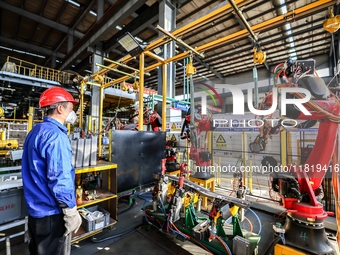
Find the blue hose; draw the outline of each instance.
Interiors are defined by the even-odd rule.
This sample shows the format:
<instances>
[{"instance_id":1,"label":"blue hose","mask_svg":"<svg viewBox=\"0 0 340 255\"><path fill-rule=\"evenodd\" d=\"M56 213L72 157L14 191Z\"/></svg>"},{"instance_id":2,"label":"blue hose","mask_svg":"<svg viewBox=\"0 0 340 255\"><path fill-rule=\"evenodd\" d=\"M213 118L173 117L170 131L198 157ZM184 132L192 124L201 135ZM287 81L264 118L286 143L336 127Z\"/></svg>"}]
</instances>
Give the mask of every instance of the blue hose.
<instances>
[{"instance_id":1,"label":"blue hose","mask_svg":"<svg viewBox=\"0 0 340 255\"><path fill-rule=\"evenodd\" d=\"M148 202L152 202L152 196L144 196L147 194L151 194L151 192L144 192L139 194L138 193L137 197L143 200Z\"/></svg>"},{"instance_id":2,"label":"blue hose","mask_svg":"<svg viewBox=\"0 0 340 255\"><path fill-rule=\"evenodd\" d=\"M254 214L257 219L257 220L259 224L259 228L260 228L258 232L258 234L260 234L262 230L262 226L260 218L258 216L252 209L248 208L248 210Z\"/></svg>"}]
</instances>

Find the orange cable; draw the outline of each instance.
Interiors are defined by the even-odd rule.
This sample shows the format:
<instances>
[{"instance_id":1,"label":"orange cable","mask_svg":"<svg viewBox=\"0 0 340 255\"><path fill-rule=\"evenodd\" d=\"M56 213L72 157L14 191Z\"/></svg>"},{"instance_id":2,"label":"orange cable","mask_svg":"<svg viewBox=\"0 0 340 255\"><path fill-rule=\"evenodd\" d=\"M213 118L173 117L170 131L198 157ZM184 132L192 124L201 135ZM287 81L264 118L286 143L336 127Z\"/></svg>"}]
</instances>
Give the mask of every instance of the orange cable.
<instances>
[{"instance_id":1,"label":"orange cable","mask_svg":"<svg viewBox=\"0 0 340 255\"><path fill-rule=\"evenodd\" d=\"M244 217L246 221L247 219L247 221L250 226L250 230L248 231L252 232L253 230L253 226L250 220L246 217Z\"/></svg>"}]
</instances>

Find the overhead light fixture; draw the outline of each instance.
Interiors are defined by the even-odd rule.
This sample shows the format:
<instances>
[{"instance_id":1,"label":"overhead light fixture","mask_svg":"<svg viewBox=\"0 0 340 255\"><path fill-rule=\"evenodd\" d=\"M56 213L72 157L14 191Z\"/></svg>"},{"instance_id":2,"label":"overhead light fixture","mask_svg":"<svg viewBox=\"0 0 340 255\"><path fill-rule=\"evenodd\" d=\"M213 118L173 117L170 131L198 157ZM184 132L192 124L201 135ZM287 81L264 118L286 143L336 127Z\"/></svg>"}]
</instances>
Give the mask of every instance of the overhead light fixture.
<instances>
[{"instance_id":1,"label":"overhead light fixture","mask_svg":"<svg viewBox=\"0 0 340 255\"><path fill-rule=\"evenodd\" d=\"M122 30L122 27L118 25L117 24L116 29L121 30Z\"/></svg>"},{"instance_id":2,"label":"overhead light fixture","mask_svg":"<svg viewBox=\"0 0 340 255\"><path fill-rule=\"evenodd\" d=\"M91 10L88 12L94 16L97 16L97 13Z\"/></svg>"},{"instance_id":3,"label":"overhead light fixture","mask_svg":"<svg viewBox=\"0 0 340 255\"><path fill-rule=\"evenodd\" d=\"M157 55L161 53L162 52L162 48L158 47L153 50L156 55L157 53Z\"/></svg>"},{"instance_id":4,"label":"overhead light fixture","mask_svg":"<svg viewBox=\"0 0 340 255\"><path fill-rule=\"evenodd\" d=\"M68 2L77 7L79 8L82 6L80 4L72 0L66 0L66 2Z\"/></svg>"},{"instance_id":5,"label":"overhead light fixture","mask_svg":"<svg viewBox=\"0 0 340 255\"><path fill-rule=\"evenodd\" d=\"M143 48L132 35L128 32L127 31L124 35L117 40L120 45L132 56L135 56L143 52L144 50Z\"/></svg>"}]
</instances>

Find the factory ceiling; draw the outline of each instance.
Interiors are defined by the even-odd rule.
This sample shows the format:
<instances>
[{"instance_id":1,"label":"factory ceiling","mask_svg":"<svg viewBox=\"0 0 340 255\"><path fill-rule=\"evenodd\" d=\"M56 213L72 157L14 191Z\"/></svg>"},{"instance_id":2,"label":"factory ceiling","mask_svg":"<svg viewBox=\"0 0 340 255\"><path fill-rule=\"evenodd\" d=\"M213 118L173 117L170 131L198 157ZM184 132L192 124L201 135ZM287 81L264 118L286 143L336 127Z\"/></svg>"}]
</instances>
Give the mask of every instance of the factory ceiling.
<instances>
[{"instance_id":1,"label":"factory ceiling","mask_svg":"<svg viewBox=\"0 0 340 255\"><path fill-rule=\"evenodd\" d=\"M126 32L130 32L144 47L162 35L156 28L159 23L160 2L155 0L0 0L0 65L4 65L8 56L26 61L40 66L49 67L64 71L68 70L85 76L97 71L93 64L93 51L101 54L112 60L118 61L128 53L116 41ZM198 80L218 78L222 80L229 75L242 73L254 69L254 48L266 52L266 61L262 64L255 64L259 68L266 68L271 71L276 64L284 62L289 58L306 59L325 54L331 55L337 48L338 33L328 33L323 27L323 23L329 16L331 8L336 16L340 11L337 1L285 0L239 0L230 2L235 4L234 8L230 7L221 15L216 15L213 20L197 25L195 29L186 31L180 35L180 39L194 48L221 40L220 44L204 48L204 58L194 57L194 66L198 69L193 79ZM228 1L216 0L172 0L173 5L177 10L176 27L179 28L223 6L227 6ZM41 88L27 88L22 84L6 84L0 81L0 97L3 102L19 102L27 106L35 103L42 90ZM183 60L176 62L176 87L179 91L183 85ZM145 78L145 86L157 90L157 69L150 71L151 76ZM138 58L125 64L135 68L139 67ZM109 71L106 75L115 79L121 77L119 73ZM155 63L154 59L146 57L145 62L146 67ZM178 54L186 49L179 45L175 48ZM247 32L238 35L242 30Z\"/></svg>"}]
</instances>

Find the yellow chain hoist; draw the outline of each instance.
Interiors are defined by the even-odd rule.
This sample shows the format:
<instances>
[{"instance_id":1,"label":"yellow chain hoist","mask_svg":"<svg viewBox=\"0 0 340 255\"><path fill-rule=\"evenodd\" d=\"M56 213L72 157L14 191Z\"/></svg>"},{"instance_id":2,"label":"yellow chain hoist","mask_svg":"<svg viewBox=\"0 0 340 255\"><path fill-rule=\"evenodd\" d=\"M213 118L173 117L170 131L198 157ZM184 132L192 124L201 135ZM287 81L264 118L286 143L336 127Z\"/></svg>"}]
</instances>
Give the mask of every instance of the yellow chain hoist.
<instances>
[{"instance_id":1,"label":"yellow chain hoist","mask_svg":"<svg viewBox=\"0 0 340 255\"><path fill-rule=\"evenodd\" d=\"M134 83L133 82L132 87L134 90L138 90L139 88L139 83L136 78L135 76Z\"/></svg>"},{"instance_id":2,"label":"yellow chain hoist","mask_svg":"<svg viewBox=\"0 0 340 255\"><path fill-rule=\"evenodd\" d=\"M261 50L257 51L257 49L258 48L254 47L254 55L253 59L254 63L263 64L265 62L266 58L266 54L265 52Z\"/></svg>"},{"instance_id":3,"label":"yellow chain hoist","mask_svg":"<svg viewBox=\"0 0 340 255\"><path fill-rule=\"evenodd\" d=\"M186 66L186 74L189 78L190 77L196 72L196 69L193 65L192 56L190 56L189 61L189 62Z\"/></svg>"},{"instance_id":4,"label":"yellow chain hoist","mask_svg":"<svg viewBox=\"0 0 340 255\"><path fill-rule=\"evenodd\" d=\"M122 82L120 87L122 91L128 91L129 89L129 88L125 82L124 80L123 82Z\"/></svg>"},{"instance_id":5,"label":"yellow chain hoist","mask_svg":"<svg viewBox=\"0 0 340 255\"><path fill-rule=\"evenodd\" d=\"M329 18L324 21L323 23L323 27L327 32L332 33L336 32L340 27L340 17L339 15L335 16L334 15L332 7L330 10Z\"/></svg>"},{"instance_id":6,"label":"yellow chain hoist","mask_svg":"<svg viewBox=\"0 0 340 255\"><path fill-rule=\"evenodd\" d=\"M139 83L136 79L133 84L132 85L132 86L134 90L138 90L139 88Z\"/></svg>"}]
</instances>

